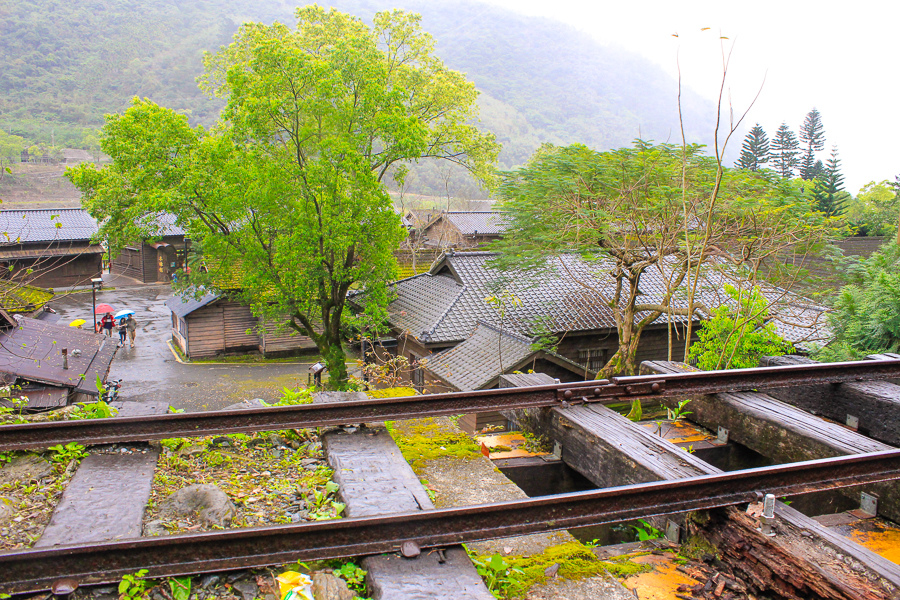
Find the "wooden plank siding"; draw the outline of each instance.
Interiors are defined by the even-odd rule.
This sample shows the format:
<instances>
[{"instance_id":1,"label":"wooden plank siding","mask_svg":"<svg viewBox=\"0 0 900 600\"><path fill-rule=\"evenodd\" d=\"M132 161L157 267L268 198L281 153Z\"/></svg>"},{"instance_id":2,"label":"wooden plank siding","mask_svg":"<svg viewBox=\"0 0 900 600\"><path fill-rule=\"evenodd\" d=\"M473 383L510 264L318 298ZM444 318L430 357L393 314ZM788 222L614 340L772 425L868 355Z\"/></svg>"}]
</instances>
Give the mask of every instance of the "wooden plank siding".
<instances>
[{"instance_id":1,"label":"wooden plank siding","mask_svg":"<svg viewBox=\"0 0 900 600\"><path fill-rule=\"evenodd\" d=\"M195 310L180 320L173 312L172 337L189 359L204 358L229 353L236 353L257 351L267 356L278 353L286 353L302 350L316 349L315 343L308 337L295 332L285 331L263 331L259 325L259 321L252 313L249 307L236 301L221 299Z\"/></svg>"},{"instance_id":2,"label":"wooden plank siding","mask_svg":"<svg viewBox=\"0 0 900 600\"><path fill-rule=\"evenodd\" d=\"M222 322L224 341L223 345L224 351L236 351L258 349L259 345L259 339L256 332L257 320L253 315L249 307L233 301L221 301L215 302L223 308Z\"/></svg>"},{"instance_id":3,"label":"wooden plank siding","mask_svg":"<svg viewBox=\"0 0 900 600\"><path fill-rule=\"evenodd\" d=\"M122 249L119 255L111 261L110 266L111 273L130 277L144 282L144 268L142 247L127 247Z\"/></svg>"},{"instance_id":4,"label":"wooden plank siding","mask_svg":"<svg viewBox=\"0 0 900 600\"><path fill-rule=\"evenodd\" d=\"M143 243L141 247L142 259L143 277L142 281L145 283L155 283L159 281L158 272L159 268L158 266L157 251L146 243Z\"/></svg>"}]
</instances>

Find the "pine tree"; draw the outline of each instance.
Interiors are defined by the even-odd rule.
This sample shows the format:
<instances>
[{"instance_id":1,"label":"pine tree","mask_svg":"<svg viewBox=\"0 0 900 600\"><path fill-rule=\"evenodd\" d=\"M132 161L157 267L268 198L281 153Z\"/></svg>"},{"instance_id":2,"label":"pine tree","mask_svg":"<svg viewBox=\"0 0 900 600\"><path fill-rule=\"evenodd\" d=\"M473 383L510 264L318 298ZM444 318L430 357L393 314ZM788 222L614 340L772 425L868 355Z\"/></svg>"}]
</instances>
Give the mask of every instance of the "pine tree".
<instances>
[{"instance_id":1,"label":"pine tree","mask_svg":"<svg viewBox=\"0 0 900 600\"><path fill-rule=\"evenodd\" d=\"M800 167L800 177L805 180L811 180L815 178L815 174L816 160L815 153L824 149L825 142L824 131L820 114L814 107L807 115L800 130L799 137L805 148Z\"/></svg>"},{"instance_id":2,"label":"pine tree","mask_svg":"<svg viewBox=\"0 0 900 600\"><path fill-rule=\"evenodd\" d=\"M776 133L771 145L771 160L775 169L782 177L789 178L793 176L793 172L799 163L797 156L799 152L799 145L795 135L788 127L786 123L782 123Z\"/></svg>"},{"instance_id":3,"label":"pine tree","mask_svg":"<svg viewBox=\"0 0 900 600\"><path fill-rule=\"evenodd\" d=\"M743 143L740 157L738 161L735 165L738 168L757 171L770 160L770 142L763 128L757 123L748 134Z\"/></svg>"},{"instance_id":4,"label":"pine tree","mask_svg":"<svg viewBox=\"0 0 900 600\"><path fill-rule=\"evenodd\" d=\"M842 215L846 208L847 194L843 192L844 177L840 171L840 162L837 147L833 145L830 157L825 165L822 173L816 180L814 195L818 210L830 216L837 216Z\"/></svg>"}]
</instances>

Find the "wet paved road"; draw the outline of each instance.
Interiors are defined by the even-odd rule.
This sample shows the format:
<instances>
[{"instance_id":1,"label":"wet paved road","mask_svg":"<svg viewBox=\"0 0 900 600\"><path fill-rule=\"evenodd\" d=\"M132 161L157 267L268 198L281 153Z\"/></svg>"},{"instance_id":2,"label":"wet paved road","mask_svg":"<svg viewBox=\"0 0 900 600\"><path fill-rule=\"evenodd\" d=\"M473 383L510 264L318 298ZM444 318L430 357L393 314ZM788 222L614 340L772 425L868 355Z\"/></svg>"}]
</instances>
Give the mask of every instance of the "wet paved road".
<instances>
[{"instance_id":1,"label":"wet paved road","mask_svg":"<svg viewBox=\"0 0 900 600\"><path fill-rule=\"evenodd\" d=\"M111 366L110 379L124 379L120 395L123 400L165 400L174 407L192 411L218 409L240 401L258 397L268 401L277 400L283 387L296 387L307 382L307 365L282 363L234 365L214 364L183 364L178 362L166 343L171 337L171 314L164 303L173 293L168 285L130 286L101 291L97 295L97 303L109 303L117 310L127 308L135 310L138 327L135 348L120 347ZM67 324L77 318L87 319L87 330L92 326L92 301L90 291L71 294L53 301L50 305L61 314L60 324ZM121 284L123 280L111 282Z\"/></svg>"}]
</instances>

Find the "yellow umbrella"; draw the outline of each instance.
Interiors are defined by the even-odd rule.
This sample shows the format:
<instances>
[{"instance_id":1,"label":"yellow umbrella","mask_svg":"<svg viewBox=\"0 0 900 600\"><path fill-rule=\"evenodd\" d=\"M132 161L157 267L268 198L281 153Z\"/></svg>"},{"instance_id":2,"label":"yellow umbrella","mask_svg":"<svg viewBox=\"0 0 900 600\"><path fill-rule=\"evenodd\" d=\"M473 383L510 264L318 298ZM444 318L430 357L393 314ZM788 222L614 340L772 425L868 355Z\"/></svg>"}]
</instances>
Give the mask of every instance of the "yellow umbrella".
<instances>
[{"instance_id":1,"label":"yellow umbrella","mask_svg":"<svg viewBox=\"0 0 900 600\"><path fill-rule=\"evenodd\" d=\"M81 319L77 319L72 321L69 325L69 326L74 327L79 327L85 324L87 320Z\"/></svg>"}]
</instances>

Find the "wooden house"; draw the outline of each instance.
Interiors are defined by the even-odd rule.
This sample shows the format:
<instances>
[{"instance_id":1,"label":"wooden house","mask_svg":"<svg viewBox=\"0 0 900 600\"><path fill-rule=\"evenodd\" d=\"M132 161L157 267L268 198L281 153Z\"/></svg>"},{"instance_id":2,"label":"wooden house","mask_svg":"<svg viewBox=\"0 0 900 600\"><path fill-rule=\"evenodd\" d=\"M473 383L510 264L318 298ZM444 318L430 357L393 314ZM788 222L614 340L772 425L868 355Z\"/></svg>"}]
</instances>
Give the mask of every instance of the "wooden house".
<instances>
[{"instance_id":1,"label":"wooden house","mask_svg":"<svg viewBox=\"0 0 900 600\"><path fill-rule=\"evenodd\" d=\"M481 247L501 237L506 227L505 217L501 212L493 211L446 211L435 214L427 223L410 232L410 238L417 238L420 245L425 248L436 248L445 249L450 248L469 249Z\"/></svg>"},{"instance_id":2,"label":"wooden house","mask_svg":"<svg viewBox=\"0 0 900 600\"><path fill-rule=\"evenodd\" d=\"M435 262L428 272L393 283L396 299L388 306L388 322L394 337L379 355L404 356L411 367L408 378L419 390L440 391L486 389L498 385L500 375L518 370L539 370L562 380L589 379L608 362L619 346L615 315L605 299L613 297L616 282L610 274L612 264L587 262L575 254L561 256L545 270L502 273L492 267L493 252L448 252ZM762 284L761 291L771 300L771 321L779 334L800 350L826 341L831 334L824 319L825 308L796 295ZM675 348L683 347L684 316L671 316L671 329L664 313L642 331L636 361L667 359L670 336ZM700 287L699 298L705 306L716 307L732 301L724 291L724 284L743 285L738 281L730 281L721 270L708 270ZM641 303L656 304L665 293L665 278L657 271L647 270L641 282ZM511 296L502 311L487 302L500 284ZM532 350L545 345L538 342L549 337L555 338L552 352ZM350 299L355 303L365 303L364 293ZM695 320L694 337L700 324Z\"/></svg>"},{"instance_id":3,"label":"wooden house","mask_svg":"<svg viewBox=\"0 0 900 600\"><path fill-rule=\"evenodd\" d=\"M144 283L171 282L176 271L183 269L190 246L190 241L186 236L186 232L176 224L174 216L169 214L163 214L156 217L160 235L152 240L143 240L139 243L122 248L119 254L110 261L110 272L133 278Z\"/></svg>"},{"instance_id":4,"label":"wooden house","mask_svg":"<svg viewBox=\"0 0 900 600\"><path fill-rule=\"evenodd\" d=\"M1 210L0 217L0 276L17 284L25 284L46 288L70 288L90 285L91 279L101 277L104 249L92 239L98 230L97 223L84 209L33 209L29 210Z\"/></svg>"},{"instance_id":5,"label":"wooden house","mask_svg":"<svg viewBox=\"0 0 900 600\"><path fill-rule=\"evenodd\" d=\"M166 305L171 311L173 332L172 339L189 359L211 357L219 355L258 352L266 356L296 353L316 348L315 343L310 338L295 331L278 330L275 326L261 327L259 321L251 312L249 307L222 294L210 293L198 299L177 295L167 301Z\"/></svg>"}]
</instances>

